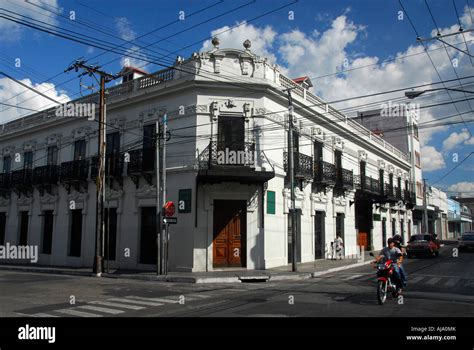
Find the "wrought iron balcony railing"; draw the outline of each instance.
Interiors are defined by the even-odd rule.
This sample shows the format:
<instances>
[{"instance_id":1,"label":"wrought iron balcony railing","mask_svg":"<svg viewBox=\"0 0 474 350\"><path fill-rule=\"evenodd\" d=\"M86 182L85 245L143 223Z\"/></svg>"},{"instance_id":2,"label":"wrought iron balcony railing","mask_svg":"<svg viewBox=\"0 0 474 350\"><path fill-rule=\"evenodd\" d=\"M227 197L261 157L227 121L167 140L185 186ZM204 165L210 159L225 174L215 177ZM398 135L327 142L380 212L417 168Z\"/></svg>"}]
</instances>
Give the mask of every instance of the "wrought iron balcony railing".
<instances>
[{"instance_id":1,"label":"wrought iron balcony railing","mask_svg":"<svg viewBox=\"0 0 474 350\"><path fill-rule=\"evenodd\" d=\"M5 173L0 173L0 190L6 190L10 189L10 185L11 173L3 172Z\"/></svg>"},{"instance_id":2,"label":"wrought iron balcony railing","mask_svg":"<svg viewBox=\"0 0 474 350\"><path fill-rule=\"evenodd\" d=\"M330 163L321 160L314 163L314 179L316 184L321 185L327 186L336 184L336 168L334 164Z\"/></svg>"},{"instance_id":3,"label":"wrought iron balcony railing","mask_svg":"<svg viewBox=\"0 0 474 350\"><path fill-rule=\"evenodd\" d=\"M312 157L298 152L294 152L294 164L295 178L303 180L309 180L313 178L314 173L313 165L313 161ZM288 152L284 152L284 170L288 173Z\"/></svg>"},{"instance_id":4,"label":"wrought iron balcony railing","mask_svg":"<svg viewBox=\"0 0 474 350\"><path fill-rule=\"evenodd\" d=\"M11 176L11 186L17 188L19 187L30 186L32 185L32 169L26 168L18 170L12 171Z\"/></svg>"},{"instance_id":5,"label":"wrought iron balcony railing","mask_svg":"<svg viewBox=\"0 0 474 350\"><path fill-rule=\"evenodd\" d=\"M121 177L123 172L123 166L124 164L123 159L124 159L122 154L115 155L106 155L105 173L106 177ZM95 179L98 175L98 164L99 158L95 155L91 160L91 179Z\"/></svg>"},{"instance_id":6,"label":"wrought iron balcony railing","mask_svg":"<svg viewBox=\"0 0 474 350\"><path fill-rule=\"evenodd\" d=\"M342 168L336 168L336 182L335 187L345 189L350 189L354 187L354 180L353 171L351 170L346 169Z\"/></svg>"},{"instance_id":7,"label":"wrought iron balcony railing","mask_svg":"<svg viewBox=\"0 0 474 350\"><path fill-rule=\"evenodd\" d=\"M88 160L75 160L61 163L60 174L60 182L77 182L86 181L88 176Z\"/></svg>"},{"instance_id":8,"label":"wrought iron balcony railing","mask_svg":"<svg viewBox=\"0 0 474 350\"><path fill-rule=\"evenodd\" d=\"M403 198L402 189L399 187L395 187L395 198L399 200L403 200Z\"/></svg>"},{"instance_id":9,"label":"wrought iron balcony railing","mask_svg":"<svg viewBox=\"0 0 474 350\"><path fill-rule=\"evenodd\" d=\"M357 176L358 190L359 188L362 192L374 195L379 195L380 193L380 184L378 179L373 179L372 177L362 176Z\"/></svg>"},{"instance_id":10,"label":"wrought iron balcony railing","mask_svg":"<svg viewBox=\"0 0 474 350\"><path fill-rule=\"evenodd\" d=\"M199 156L199 169L209 169L213 167L225 167L229 166L234 167L242 167L255 168L258 160L258 156L256 150L255 143L249 142L233 143L235 144L228 145L214 141L212 141Z\"/></svg>"},{"instance_id":11,"label":"wrought iron balcony railing","mask_svg":"<svg viewBox=\"0 0 474 350\"><path fill-rule=\"evenodd\" d=\"M135 174L149 173L154 171L155 166L155 162L156 156L154 148L146 148L142 149L132 150L128 152L129 156L129 160L127 168L127 174Z\"/></svg>"},{"instance_id":12,"label":"wrought iron balcony railing","mask_svg":"<svg viewBox=\"0 0 474 350\"><path fill-rule=\"evenodd\" d=\"M41 166L34 168L33 173L33 185L46 185L57 184L59 180L60 166L50 164L52 165L47 165Z\"/></svg>"},{"instance_id":13,"label":"wrought iron balcony railing","mask_svg":"<svg viewBox=\"0 0 474 350\"><path fill-rule=\"evenodd\" d=\"M213 141L198 155L197 165L199 173L199 180L206 182L215 183L228 181L233 182L248 183L264 183L271 179L276 175L273 167L263 151L258 151L255 143L251 142L246 142L236 143L229 145L222 143Z\"/></svg>"}]
</instances>

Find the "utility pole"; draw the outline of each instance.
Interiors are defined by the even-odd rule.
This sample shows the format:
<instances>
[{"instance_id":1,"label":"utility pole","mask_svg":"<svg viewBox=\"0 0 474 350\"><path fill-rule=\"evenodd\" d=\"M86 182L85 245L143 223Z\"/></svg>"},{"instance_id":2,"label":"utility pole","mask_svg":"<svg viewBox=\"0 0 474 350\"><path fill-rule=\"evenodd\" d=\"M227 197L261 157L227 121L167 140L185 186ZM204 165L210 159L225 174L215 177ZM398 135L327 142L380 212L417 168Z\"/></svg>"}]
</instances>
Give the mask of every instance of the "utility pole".
<instances>
[{"instance_id":1,"label":"utility pole","mask_svg":"<svg viewBox=\"0 0 474 350\"><path fill-rule=\"evenodd\" d=\"M105 229L104 220L105 183L106 149L106 111L105 88L106 83L118 78L120 76L110 74L103 71L97 66L85 65L85 61L77 61L65 70L66 72L74 69L76 72L80 69L85 70L81 75L87 75L92 76L97 80L95 74L100 75L99 106L99 119L98 142L98 175L96 181L96 236L95 255L93 265L93 274L98 277L102 276L103 268L104 244L104 233Z\"/></svg>"},{"instance_id":2,"label":"utility pole","mask_svg":"<svg viewBox=\"0 0 474 350\"><path fill-rule=\"evenodd\" d=\"M166 112L163 116L162 133L163 140L162 155L162 192L161 207L162 213L161 217L164 218L164 213L163 209L166 202L166 152L167 130L167 116ZM164 225L162 221L160 224L161 229L162 243L162 270L163 274L167 275L168 257L168 234L167 225Z\"/></svg>"},{"instance_id":3,"label":"utility pole","mask_svg":"<svg viewBox=\"0 0 474 350\"><path fill-rule=\"evenodd\" d=\"M292 240L292 271L295 272L297 271L297 232L295 200L295 191L294 187L295 183L294 174L294 153L293 132L294 128L293 121L293 112L294 108L292 102L291 89L287 89L289 107L288 108L288 120L289 124L288 131L288 167L290 186L290 197L291 201L290 216L291 220Z\"/></svg>"},{"instance_id":4,"label":"utility pole","mask_svg":"<svg viewBox=\"0 0 474 350\"><path fill-rule=\"evenodd\" d=\"M156 214L156 226L157 230L156 234L157 250L157 275L161 274L161 238L161 223L162 219L161 212L162 206L160 206L161 179L160 174L160 142L161 138L160 131L160 122L158 121L156 122L155 137L155 147L156 159L155 163L156 173L156 193L157 197Z\"/></svg>"},{"instance_id":5,"label":"utility pole","mask_svg":"<svg viewBox=\"0 0 474 350\"><path fill-rule=\"evenodd\" d=\"M429 223L428 219L427 200L426 179L423 179L423 198L424 220L424 233L427 234L429 233L429 227L428 223Z\"/></svg>"}]
</instances>

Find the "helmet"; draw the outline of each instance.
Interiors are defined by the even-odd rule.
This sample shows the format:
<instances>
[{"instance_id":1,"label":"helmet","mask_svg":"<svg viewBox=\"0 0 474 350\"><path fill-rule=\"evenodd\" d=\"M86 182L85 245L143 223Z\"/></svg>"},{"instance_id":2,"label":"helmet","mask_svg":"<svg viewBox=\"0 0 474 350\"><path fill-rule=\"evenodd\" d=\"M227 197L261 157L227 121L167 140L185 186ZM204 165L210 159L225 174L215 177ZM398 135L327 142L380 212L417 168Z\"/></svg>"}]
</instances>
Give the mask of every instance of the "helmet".
<instances>
[{"instance_id":1,"label":"helmet","mask_svg":"<svg viewBox=\"0 0 474 350\"><path fill-rule=\"evenodd\" d=\"M401 242L402 240L402 239L401 235L397 234L391 238L395 241Z\"/></svg>"}]
</instances>

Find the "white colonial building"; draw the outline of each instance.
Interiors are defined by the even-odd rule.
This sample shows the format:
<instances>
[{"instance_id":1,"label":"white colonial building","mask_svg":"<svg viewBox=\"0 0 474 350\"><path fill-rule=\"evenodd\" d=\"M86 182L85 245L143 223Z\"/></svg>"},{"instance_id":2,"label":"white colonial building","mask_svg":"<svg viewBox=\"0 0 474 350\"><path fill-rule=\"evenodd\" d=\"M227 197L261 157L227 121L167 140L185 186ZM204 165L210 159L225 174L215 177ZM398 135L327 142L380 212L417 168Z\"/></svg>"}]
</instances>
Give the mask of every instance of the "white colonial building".
<instances>
[{"instance_id":1,"label":"white colonial building","mask_svg":"<svg viewBox=\"0 0 474 350\"><path fill-rule=\"evenodd\" d=\"M290 193L287 172L287 89L292 88L295 119L295 155L298 262L308 262L325 257L331 243L339 233L345 242L345 255L356 254L358 245L368 249L381 249L388 237L398 233L408 237L413 225L411 208L416 205L412 185L413 164L409 155L393 146L360 124L348 118L310 92L311 83L308 78L291 79L281 74L278 67L252 53L247 40L244 50L218 48L215 40L216 47L210 52L198 53L166 70L132 79L107 90L107 151L108 155L106 216L107 234L105 254L112 268L150 270L156 262L156 185L154 139L155 123L166 113L170 137L166 151L167 199L179 203L177 212L178 224L171 226L169 250L171 271L210 271L218 268L233 267L264 269L285 265L289 262L292 244L289 219ZM38 245L40 249L39 263L62 266L92 266L95 249L95 178L97 174L97 121L77 117L57 116L52 108L0 126L0 244ZM71 102L80 103L97 102L97 94Z\"/></svg>"}]
</instances>

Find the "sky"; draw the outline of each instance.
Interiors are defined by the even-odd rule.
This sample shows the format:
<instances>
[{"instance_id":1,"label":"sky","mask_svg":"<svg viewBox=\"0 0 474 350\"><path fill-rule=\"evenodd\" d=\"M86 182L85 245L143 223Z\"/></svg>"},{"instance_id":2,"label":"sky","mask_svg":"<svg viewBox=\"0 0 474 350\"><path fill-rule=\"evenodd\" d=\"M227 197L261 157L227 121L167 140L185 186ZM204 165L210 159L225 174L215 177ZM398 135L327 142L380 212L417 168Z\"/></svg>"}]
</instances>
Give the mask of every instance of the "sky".
<instances>
[{"instance_id":1,"label":"sky","mask_svg":"<svg viewBox=\"0 0 474 350\"><path fill-rule=\"evenodd\" d=\"M99 1L83 0L0 0L0 71L5 73L63 103L91 92L86 88L97 84L92 78L84 77L80 80L74 72L64 73L65 69L77 59L83 58L90 64L100 64L106 72L117 73L125 65L132 65L150 72L156 71L172 64L176 56L189 57L194 52L210 50L212 36L220 37L220 47L241 48L246 38L252 41L252 51L279 65L284 74L292 78L305 75L312 79L314 93L331 102L352 98L332 105L352 117L358 111L377 108L390 101L405 103L403 91L365 98L359 96L428 84L422 89L447 87L474 91L474 57L474 31L459 34L460 23L465 32L473 28L474 0L360 0L356 1L336 0L173 0ZM474 196L474 161L473 112L474 102L472 94L441 90L423 95L412 101L422 107L419 119L422 163L424 176L430 184L448 191L448 195ZM0 74L0 124L51 106L51 101L34 93ZM3 18L27 20L50 31L46 33ZM437 40L417 42L417 35L425 39L435 37L438 31L443 34L458 33L444 38L445 44ZM53 35L66 30L67 37L75 36L83 42L76 42ZM103 50L106 45L118 52Z\"/></svg>"}]
</instances>

